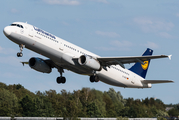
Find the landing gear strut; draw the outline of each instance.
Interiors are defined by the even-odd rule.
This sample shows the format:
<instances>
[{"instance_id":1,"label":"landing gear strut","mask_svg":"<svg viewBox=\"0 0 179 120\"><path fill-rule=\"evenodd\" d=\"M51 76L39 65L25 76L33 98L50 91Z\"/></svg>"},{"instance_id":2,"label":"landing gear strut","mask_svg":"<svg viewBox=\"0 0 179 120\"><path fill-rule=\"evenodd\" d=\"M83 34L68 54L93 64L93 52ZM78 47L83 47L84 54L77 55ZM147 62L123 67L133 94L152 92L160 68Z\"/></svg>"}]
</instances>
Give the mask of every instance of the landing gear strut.
<instances>
[{"instance_id":1,"label":"landing gear strut","mask_svg":"<svg viewBox=\"0 0 179 120\"><path fill-rule=\"evenodd\" d=\"M19 45L20 48L20 52L17 53L17 57L22 57L23 55L22 50L23 52L24 45L22 44Z\"/></svg>"},{"instance_id":2,"label":"landing gear strut","mask_svg":"<svg viewBox=\"0 0 179 120\"><path fill-rule=\"evenodd\" d=\"M56 77L58 78L56 80L58 84L62 83L63 85L66 81L66 78L62 76L62 72L63 74L64 72L63 68L59 68L58 71L60 73L60 77Z\"/></svg>"}]
</instances>

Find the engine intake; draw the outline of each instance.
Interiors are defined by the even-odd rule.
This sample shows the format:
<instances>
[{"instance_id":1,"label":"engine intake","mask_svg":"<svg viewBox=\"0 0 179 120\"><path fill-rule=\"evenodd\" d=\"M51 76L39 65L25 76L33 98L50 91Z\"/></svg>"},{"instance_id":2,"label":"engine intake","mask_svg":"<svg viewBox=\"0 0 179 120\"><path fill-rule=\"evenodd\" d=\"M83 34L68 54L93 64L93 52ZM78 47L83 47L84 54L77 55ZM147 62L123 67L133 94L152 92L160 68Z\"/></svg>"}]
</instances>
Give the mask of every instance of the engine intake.
<instances>
[{"instance_id":1,"label":"engine intake","mask_svg":"<svg viewBox=\"0 0 179 120\"><path fill-rule=\"evenodd\" d=\"M83 55L79 57L78 62L79 64L87 68L92 70L99 71L101 70L101 66L99 62L100 61L98 61L95 59L89 56L87 56Z\"/></svg>"},{"instance_id":2,"label":"engine intake","mask_svg":"<svg viewBox=\"0 0 179 120\"><path fill-rule=\"evenodd\" d=\"M40 58L38 58L32 57L29 61L29 66L33 69L40 72L46 73L50 73L52 71L50 66L46 63L45 62L45 61Z\"/></svg>"}]
</instances>

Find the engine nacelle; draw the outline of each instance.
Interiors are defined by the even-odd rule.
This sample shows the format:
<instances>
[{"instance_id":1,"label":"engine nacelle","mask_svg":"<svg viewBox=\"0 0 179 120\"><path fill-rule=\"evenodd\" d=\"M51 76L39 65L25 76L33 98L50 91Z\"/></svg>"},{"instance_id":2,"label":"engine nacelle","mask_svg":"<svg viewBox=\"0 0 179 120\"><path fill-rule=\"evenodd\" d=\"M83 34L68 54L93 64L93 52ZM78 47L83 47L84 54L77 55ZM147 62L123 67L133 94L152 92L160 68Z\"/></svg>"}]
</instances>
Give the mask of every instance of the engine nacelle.
<instances>
[{"instance_id":1,"label":"engine nacelle","mask_svg":"<svg viewBox=\"0 0 179 120\"><path fill-rule=\"evenodd\" d=\"M79 64L87 68L92 70L99 71L101 70L101 66L99 62L100 61L98 61L93 58L89 56L87 56L83 55L79 57L78 62Z\"/></svg>"},{"instance_id":2,"label":"engine nacelle","mask_svg":"<svg viewBox=\"0 0 179 120\"><path fill-rule=\"evenodd\" d=\"M152 86L152 84L150 83L146 84L143 84L143 88L151 88Z\"/></svg>"},{"instance_id":3,"label":"engine nacelle","mask_svg":"<svg viewBox=\"0 0 179 120\"><path fill-rule=\"evenodd\" d=\"M50 66L44 62L45 61L39 58L32 57L29 61L29 66L33 69L40 72L46 73L50 73L52 71Z\"/></svg>"}]
</instances>

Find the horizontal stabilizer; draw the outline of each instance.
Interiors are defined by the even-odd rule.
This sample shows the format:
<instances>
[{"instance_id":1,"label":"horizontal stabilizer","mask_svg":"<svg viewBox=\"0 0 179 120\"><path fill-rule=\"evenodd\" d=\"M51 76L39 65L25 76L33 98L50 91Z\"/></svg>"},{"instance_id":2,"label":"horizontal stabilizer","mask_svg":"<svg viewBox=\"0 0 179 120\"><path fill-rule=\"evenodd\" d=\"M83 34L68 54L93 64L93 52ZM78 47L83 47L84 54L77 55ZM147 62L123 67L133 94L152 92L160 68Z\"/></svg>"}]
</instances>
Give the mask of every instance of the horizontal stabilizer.
<instances>
[{"instance_id":1,"label":"horizontal stabilizer","mask_svg":"<svg viewBox=\"0 0 179 120\"><path fill-rule=\"evenodd\" d=\"M165 83L175 82L171 80L142 80L141 82L145 84L151 83L152 84Z\"/></svg>"}]
</instances>

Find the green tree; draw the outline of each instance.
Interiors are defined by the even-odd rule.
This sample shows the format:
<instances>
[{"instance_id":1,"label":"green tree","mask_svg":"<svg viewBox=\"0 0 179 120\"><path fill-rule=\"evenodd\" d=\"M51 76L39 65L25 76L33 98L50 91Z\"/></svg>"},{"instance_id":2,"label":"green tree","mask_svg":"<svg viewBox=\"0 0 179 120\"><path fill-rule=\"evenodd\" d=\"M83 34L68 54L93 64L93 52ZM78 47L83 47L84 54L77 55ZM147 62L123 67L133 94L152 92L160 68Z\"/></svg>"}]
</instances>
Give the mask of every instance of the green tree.
<instances>
[{"instance_id":1,"label":"green tree","mask_svg":"<svg viewBox=\"0 0 179 120\"><path fill-rule=\"evenodd\" d=\"M172 116L178 117L179 115L179 111L174 108L170 110L169 109L168 113L171 117Z\"/></svg>"},{"instance_id":2,"label":"green tree","mask_svg":"<svg viewBox=\"0 0 179 120\"><path fill-rule=\"evenodd\" d=\"M134 107L130 107L129 111L128 112L128 117L135 118L137 117L137 113Z\"/></svg>"},{"instance_id":3,"label":"green tree","mask_svg":"<svg viewBox=\"0 0 179 120\"><path fill-rule=\"evenodd\" d=\"M123 98L123 97L120 92L119 90L116 94L116 92L113 88L109 88L108 92L106 93L109 95L113 102L117 102L116 101L120 102L124 105L126 102Z\"/></svg>"},{"instance_id":4,"label":"green tree","mask_svg":"<svg viewBox=\"0 0 179 120\"><path fill-rule=\"evenodd\" d=\"M1 82L0 83L0 88L3 89L7 89L9 87L7 85Z\"/></svg>"},{"instance_id":5,"label":"green tree","mask_svg":"<svg viewBox=\"0 0 179 120\"><path fill-rule=\"evenodd\" d=\"M161 110L157 110L157 114L158 116L156 117L165 117L169 116L167 112ZM179 115L179 114L178 113L178 115Z\"/></svg>"},{"instance_id":6,"label":"green tree","mask_svg":"<svg viewBox=\"0 0 179 120\"><path fill-rule=\"evenodd\" d=\"M105 106L106 104L103 100L103 92L102 92L98 90L92 89L91 92L91 96L90 97L92 98L90 102L94 102L97 107L99 113L98 113L97 117L102 117L106 116L106 111Z\"/></svg>"},{"instance_id":7,"label":"green tree","mask_svg":"<svg viewBox=\"0 0 179 120\"><path fill-rule=\"evenodd\" d=\"M87 107L87 113L88 117L96 117L100 116L100 113L98 107L97 107L95 102L91 102L93 103L89 103L89 105Z\"/></svg>"},{"instance_id":8,"label":"green tree","mask_svg":"<svg viewBox=\"0 0 179 120\"><path fill-rule=\"evenodd\" d=\"M106 104L105 103L106 113L106 117L116 117L117 115L116 110L115 112L115 107L113 102L109 95L106 93L105 92L103 96L103 100Z\"/></svg>"},{"instance_id":9,"label":"green tree","mask_svg":"<svg viewBox=\"0 0 179 120\"><path fill-rule=\"evenodd\" d=\"M36 114L34 115L37 117L52 117L54 115L54 111L52 107L52 103L48 101L50 100L47 99L47 97L37 97L32 101L34 102Z\"/></svg>"},{"instance_id":10,"label":"green tree","mask_svg":"<svg viewBox=\"0 0 179 120\"><path fill-rule=\"evenodd\" d=\"M82 114L82 108L83 108L82 104L80 100L80 90L75 91L74 89L73 94L73 98L76 105L78 109L77 108L77 113L76 113L78 117L82 117L83 112Z\"/></svg>"},{"instance_id":11,"label":"green tree","mask_svg":"<svg viewBox=\"0 0 179 120\"><path fill-rule=\"evenodd\" d=\"M35 117L37 114L36 108L35 104L30 96L26 95L20 102L20 103L22 107L22 111L21 111L23 116L26 117Z\"/></svg>"},{"instance_id":12,"label":"green tree","mask_svg":"<svg viewBox=\"0 0 179 120\"><path fill-rule=\"evenodd\" d=\"M27 95L33 98L35 97L35 94L24 88L22 85L19 84L15 85L16 84L7 86L7 90L8 90L16 95L16 97L20 100Z\"/></svg>"},{"instance_id":13,"label":"green tree","mask_svg":"<svg viewBox=\"0 0 179 120\"><path fill-rule=\"evenodd\" d=\"M124 117L129 117L130 115L129 116L129 111L130 107L128 106L124 107L121 111L121 116Z\"/></svg>"},{"instance_id":14,"label":"green tree","mask_svg":"<svg viewBox=\"0 0 179 120\"><path fill-rule=\"evenodd\" d=\"M111 88L107 91L109 92L106 92L110 97L113 103L114 108L112 109L114 110L110 111L113 115L113 117L116 116L121 116L122 115L121 112L126 102L126 100L124 100L122 95L121 95L120 91L116 92L113 88Z\"/></svg>"},{"instance_id":15,"label":"green tree","mask_svg":"<svg viewBox=\"0 0 179 120\"><path fill-rule=\"evenodd\" d=\"M157 99L155 101L155 105L158 110L166 111L165 110L166 106L165 105L162 101L163 100Z\"/></svg>"},{"instance_id":16,"label":"green tree","mask_svg":"<svg viewBox=\"0 0 179 120\"><path fill-rule=\"evenodd\" d=\"M129 106L129 107L133 105L134 103L134 99L132 98L128 98L127 100L126 98L126 102L125 106Z\"/></svg>"},{"instance_id":17,"label":"green tree","mask_svg":"<svg viewBox=\"0 0 179 120\"><path fill-rule=\"evenodd\" d=\"M77 116L78 114L78 108L74 100L68 100L66 104L66 108L67 112L66 116L71 118L75 117L74 118L79 117Z\"/></svg>"},{"instance_id":18,"label":"green tree","mask_svg":"<svg viewBox=\"0 0 179 120\"><path fill-rule=\"evenodd\" d=\"M10 92L7 90L3 88L1 89L0 90L0 116L9 116L14 115L12 116L16 115L16 113L18 105L18 100L16 96L11 92Z\"/></svg>"},{"instance_id":19,"label":"green tree","mask_svg":"<svg viewBox=\"0 0 179 120\"><path fill-rule=\"evenodd\" d=\"M87 109L87 105L90 103L90 99L92 98L89 97L91 93L91 89L89 88L82 88L82 90L80 92L80 99L82 106L82 110L81 114L83 117L87 117L87 111L86 113Z\"/></svg>"}]
</instances>

